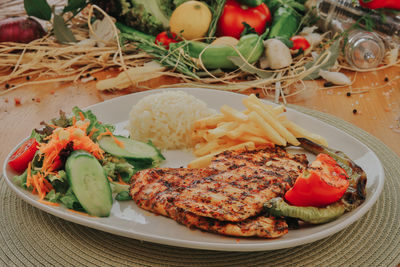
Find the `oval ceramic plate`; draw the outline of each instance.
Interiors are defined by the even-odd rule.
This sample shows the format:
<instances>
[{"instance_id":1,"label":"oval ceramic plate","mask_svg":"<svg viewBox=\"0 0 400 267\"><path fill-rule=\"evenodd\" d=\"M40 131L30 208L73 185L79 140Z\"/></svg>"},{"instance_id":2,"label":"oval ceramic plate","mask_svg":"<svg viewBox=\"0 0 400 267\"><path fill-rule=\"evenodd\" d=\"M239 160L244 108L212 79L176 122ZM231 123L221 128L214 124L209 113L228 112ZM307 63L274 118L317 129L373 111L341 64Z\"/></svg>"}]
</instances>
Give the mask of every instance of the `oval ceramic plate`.
<instances>
[{"instance_id":1,"label":"oval ceramic plate","mask_svg":"<svg viewBox=\"0 0 400 267\"><path fill-rule=\"evenodd\" d=\"M15 151L11 151L4 164L4 171L7 183L19 196L30 204L44 211L69 221L104 231L123 236L156 243L192 248L231 251L249 251L272 250L296 246L312 242L331 235L343 229L362 217L375 203L382 190L384 182L384 171L378 158L370 149L358 140L338 129L317 119L288 108L287 116L301 126L325 137L332 148L343 151L367 172L367 197L364 203L353 211L345 214L336 220L330 223L294 230L290 230L288 234L278 239L263 239L230 237L213 234L187 228L166 217L154 215L137 207L133 201L123 202L114 201L110 217L104 218L89 217L71 212L61 207L48 206L37 201L37 196L17 186L12 182L12 178L15 174L6 164L10 155ZM126 135L124 128L129 118L129 113L132 106L145 96L167 90L161 89L136 93L106 101L89 107L100 121L115 124L118 132ZM215 90L191 88L170 89L185 91L206 102L208 106L217 110L225 103L237 109L243 110L242 99L246 96L239 94ZM162 166L175 167L184 166L194 158L190 153L182 151L165 151L166 160ZM314 159L308 154L310 161Z\"/></svg>"}]
</instances>

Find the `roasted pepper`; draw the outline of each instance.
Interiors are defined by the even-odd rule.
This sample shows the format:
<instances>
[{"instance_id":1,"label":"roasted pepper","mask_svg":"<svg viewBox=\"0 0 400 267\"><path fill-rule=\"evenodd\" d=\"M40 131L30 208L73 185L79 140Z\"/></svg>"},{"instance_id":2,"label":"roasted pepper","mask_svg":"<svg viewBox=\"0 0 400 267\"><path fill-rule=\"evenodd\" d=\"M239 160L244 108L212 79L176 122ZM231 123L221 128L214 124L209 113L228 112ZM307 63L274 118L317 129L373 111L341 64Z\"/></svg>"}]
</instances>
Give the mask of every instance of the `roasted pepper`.
<instances>
[{"instance_id":1,"label":"roasted pepper","mask_svg":"<svg viewBox=\"0 0 400 267\"><path fill-rule=\"evenodd\" d=\"M319 154L309 168L303 171L303 172L297 179L293 187L287 191L284 197L287 202L296 206L307 206L320 207L328 205L341 199L349 186L348 174L338 164L333 158L326 154Z\"/></svg>"},{"instance_id":2,"label":"roasted pepper","mask_svg":"<svg viewBox=\"0 0 400 267\"><path fill-rule=\"evenodd\" d=\"M248 34L241 37L238 43L235 48L228 45L212 45L205 43L196 41L192 41L188 42L187 49L188 54L193 58L197 58L201 57L202 63L206 69L235 69L238 67L228 58L230 57L239 56L238 52L250 63L255 63L260 57L263 54L264 50L263 42L264 36L260 36L256 34Z\"/></svg>"}]
</instances>

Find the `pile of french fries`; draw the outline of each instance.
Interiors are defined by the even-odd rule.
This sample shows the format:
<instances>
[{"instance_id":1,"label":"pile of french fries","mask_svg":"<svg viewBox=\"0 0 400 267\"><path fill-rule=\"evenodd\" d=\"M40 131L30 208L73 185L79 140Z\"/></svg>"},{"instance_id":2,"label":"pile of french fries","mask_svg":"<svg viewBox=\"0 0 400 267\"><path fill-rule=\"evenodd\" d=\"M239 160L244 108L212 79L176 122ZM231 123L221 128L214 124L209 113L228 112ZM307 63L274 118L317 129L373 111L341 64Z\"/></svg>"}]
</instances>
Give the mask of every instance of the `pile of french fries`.
<instances>
[{"instance_id":1,"label":"pile of french fries","mask_svg":"<svg viewBox=\"0 0 400 267\"><path fill-rule=\"evenodd\" d=\"M327 145L326 139L319 135L312 133L289 120L285 115L286 109L283 105L277 106L269 105L263 102L253 94L243 99L243 103L246 108L244 111L239 111L227 105L223 105L220 109L220 113L193 122L192 139L195 145L193 152L197 158L187 165L191 168L199 168L207 166L215 155L227 150L236 150L245 149L252 150L257 148L277 145L282 146L292 145L297 146L300 144L297 138L304 137L310 140L323 145Z\"/></svg>"}]
</instances>

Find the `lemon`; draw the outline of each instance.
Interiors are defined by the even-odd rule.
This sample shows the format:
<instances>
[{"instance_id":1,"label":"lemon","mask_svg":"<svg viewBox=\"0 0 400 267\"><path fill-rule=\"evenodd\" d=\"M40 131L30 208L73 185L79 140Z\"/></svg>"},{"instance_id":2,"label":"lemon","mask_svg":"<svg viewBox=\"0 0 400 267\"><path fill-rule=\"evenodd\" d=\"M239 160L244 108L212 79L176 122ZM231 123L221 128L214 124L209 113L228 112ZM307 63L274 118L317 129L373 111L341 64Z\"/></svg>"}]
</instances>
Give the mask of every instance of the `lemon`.
<instances>
[{"instance_id":1,"label":"lemon","mask_svg":"<svg viewBox=\"0 0 400 267\"><path fill-rule=\"evenodd\" d=\"M197 1L188 1L178 6L173 12L170 18L169 24L171 32L181 35L185 39L190 40L200 38L205 36L209 28L212 18L212 14L210 10L207 5L201 2Z\"/></svg>"}]
</instances>

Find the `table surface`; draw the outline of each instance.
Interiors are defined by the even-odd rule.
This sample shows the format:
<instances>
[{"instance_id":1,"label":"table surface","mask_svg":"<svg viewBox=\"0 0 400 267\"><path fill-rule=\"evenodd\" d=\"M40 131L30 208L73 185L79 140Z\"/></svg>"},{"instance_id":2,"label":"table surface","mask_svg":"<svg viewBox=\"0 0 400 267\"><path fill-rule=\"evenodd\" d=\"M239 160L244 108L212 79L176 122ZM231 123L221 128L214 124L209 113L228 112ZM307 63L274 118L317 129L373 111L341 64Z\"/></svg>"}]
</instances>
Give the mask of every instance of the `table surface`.
<instances>
[{"instance_id":1,"label":"table surface","mask_svg":"<svg viewBox=\"0 0 400 267\"><path fill-rule=\"evenodd\" d=\"M286 99L287 103L299 105L334 115L357 126L373 135L379 139L400 156L400 67L395 66L381 70L371 72L347 73L354 81L351 86L339 87L323 87L324 81L320 80L307 82L303 85L299 84L291 90L299 93ZM0 133L1 146L0 161L2 163L12 148L18 144L21 140L28 136L33 128L38 127L41 121L47 121L57 116L60 109L69 113L73 106L85 107L115 97L139 91L141 90L133 87L125 90L111 93L97 91L95 87L95 81L84 83L53 83L25 86L2 92L0 96L0 119L2 126ZM161 77L144 83L147 87L155 88L163 84L172 84L177 81L168 77ZM106 78L107 73L98 73L98 79ZM365 92L359 94L360 90Z\"/></svg>"}]
</instances>

